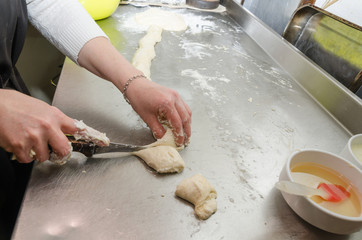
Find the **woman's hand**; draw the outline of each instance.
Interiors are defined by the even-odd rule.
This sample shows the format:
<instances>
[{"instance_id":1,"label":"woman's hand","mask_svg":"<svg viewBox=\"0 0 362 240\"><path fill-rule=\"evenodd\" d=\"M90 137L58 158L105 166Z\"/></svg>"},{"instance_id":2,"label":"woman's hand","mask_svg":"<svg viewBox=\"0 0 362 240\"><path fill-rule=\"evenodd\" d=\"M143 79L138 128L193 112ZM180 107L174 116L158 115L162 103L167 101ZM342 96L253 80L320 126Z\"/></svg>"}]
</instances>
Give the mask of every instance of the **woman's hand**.
<instances>
[{"instance_id":1,"label":"woman's hand","mask_svg":"<svg viewBox=\"0 0 362 240\"><path fill-rule=\"evenodd\" d=\"M177 92L168 88L151 81L144 78L137 78L132 81L127 89L126 94L133 108L150 128L156 138L160 138L165 134L165 130L161 124L166 124L171 128L175 137L176 144L180 146L187 145L191 136L191 117L192 113L190 109Z\"/></svg>"},{"instance_id":2,"label":"woman's hand","mask_svg":"<svg viewBox=\"0 0 362 240\"><path fill-rule=\"evenodd\" d=\"M129 86L126 94L133 108L148 125L156 138L161 138L165 132L162 123L169 125L172 129L178 145L186 145L189 141L191 134L191 110L181 98L177 92L168 88L164 87L144 78L137 78L132 81ZM128 79L133 76L141 75L143 73L137 69L120 54L112 45L108 39L100 37L91 40L85 44L79 54L78 61L80 65L98 76L112 82L122 92Z\"/></svg>"},{"instance_id":3,"label":"woman's hand","mask_svg":"<svg viewBox=\"0 0 362 240\"><path fill-rule=\"evenodd\" d=\"M0 89L0 146L8 152L13 152L19 162L26 163L33 161L30 155L32 149L36 154L36 159L41 162L49 159L49 149L48 145L52 146L53 151L62 157L66 156L70 150L65 133L73 134L77 129L72 118L68 117L56 108L51 106L44 102L15 91L11 90Z\"/></svg>"}]
</instances>

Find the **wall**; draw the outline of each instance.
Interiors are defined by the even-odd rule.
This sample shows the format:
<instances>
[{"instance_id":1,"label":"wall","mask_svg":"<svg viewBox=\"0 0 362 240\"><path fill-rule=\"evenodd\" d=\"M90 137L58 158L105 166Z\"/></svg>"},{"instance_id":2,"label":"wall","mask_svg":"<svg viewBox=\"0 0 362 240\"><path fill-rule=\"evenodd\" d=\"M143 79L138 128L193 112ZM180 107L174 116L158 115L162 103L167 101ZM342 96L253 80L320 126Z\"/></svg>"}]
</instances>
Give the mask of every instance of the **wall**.
<instances>
[{"instance_id":1,"label":"wall","mask_svg":"<svg viewBox=\"0 0 362 240\"><path fill-rule=\"evenodd\" d=\"M17 64L17 67L21 75L30 91L33 96L42 100L50 104L53 98L56 87L51 84L51 79L61 73L61 65L63 64L65 57L52 45L33 27L29 23L25 44L22 52Z\"/></svg>"}]
</instances>

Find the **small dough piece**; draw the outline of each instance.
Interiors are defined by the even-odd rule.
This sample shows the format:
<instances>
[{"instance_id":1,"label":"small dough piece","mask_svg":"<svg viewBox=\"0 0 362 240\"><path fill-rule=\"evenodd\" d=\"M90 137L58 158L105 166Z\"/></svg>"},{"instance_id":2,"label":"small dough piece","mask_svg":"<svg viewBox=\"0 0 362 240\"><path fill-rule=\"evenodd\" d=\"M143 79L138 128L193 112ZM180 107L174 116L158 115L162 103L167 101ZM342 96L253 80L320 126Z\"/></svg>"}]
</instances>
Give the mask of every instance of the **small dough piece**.
<instances>
[{"instance_id":1,"label":"small dough piece","mask_svg":"<svg viewBox=\"0 0 362 240\"><path fill-rule=\"evenodd\" d=\"M172 173L179 172L183 171L185 164L183 160L178 152L174 147L168 146L158 146L154 147L148 148L132 153L141 158L145 161L147 165L154 169L159 173Z\"/></svg>"},{"instance_id":2,"label":"small dough piece","mask_svg":"<svg viewBox=\"0 0 362 240\"><path fill-rule=\"evenodd\" d=\"M207 180L207 179L200 174L198 174L183 181L177 186L176 193L177 196L190 202L195 205L195 213L200 219L205 220L209 218L212 214L216 212L217 208L216 197L217 197L217 193L215 189Z\"/></svg>"}]
</instances>

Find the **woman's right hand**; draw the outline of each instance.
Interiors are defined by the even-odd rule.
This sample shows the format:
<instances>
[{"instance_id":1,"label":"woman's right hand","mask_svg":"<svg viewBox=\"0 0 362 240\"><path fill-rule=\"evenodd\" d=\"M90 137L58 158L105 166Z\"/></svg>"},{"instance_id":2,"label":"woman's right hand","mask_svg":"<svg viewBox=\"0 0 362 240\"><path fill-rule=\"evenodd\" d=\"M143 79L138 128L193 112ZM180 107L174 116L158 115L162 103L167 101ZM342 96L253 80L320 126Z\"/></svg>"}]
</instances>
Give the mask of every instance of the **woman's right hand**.
<instances>
[{"instance_id":1,"label":"woman's right hand","mask_svg":"<svg viewBox=\"0 0 362 240\"><path fill-rule=\"evenodd\" d=\"M75 124L73 119L67 116L58 109L42 101L13 90L0 89L0 147L4 148L7 152L12 152L16 157L19 162L28 163L34 160L30 155L31 149L35 152L37 160L41 162L49 159L49 144L52 148L52 150L62 157L66 156L70 152L70 148L68 144L68 140L65 134L72 134L77 131Z\"/></svg>"}]
</instances>

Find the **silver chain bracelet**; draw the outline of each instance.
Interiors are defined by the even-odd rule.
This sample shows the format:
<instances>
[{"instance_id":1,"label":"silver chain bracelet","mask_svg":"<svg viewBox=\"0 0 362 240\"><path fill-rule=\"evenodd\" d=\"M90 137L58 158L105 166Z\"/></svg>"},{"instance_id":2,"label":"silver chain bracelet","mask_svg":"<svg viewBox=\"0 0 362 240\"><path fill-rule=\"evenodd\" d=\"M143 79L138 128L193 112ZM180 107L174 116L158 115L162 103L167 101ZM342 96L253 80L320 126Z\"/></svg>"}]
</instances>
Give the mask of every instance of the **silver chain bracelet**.
<instances>
[{"instance_id":1,"label":"silver chain bracelet","mask_svg":"<svg viewBox=\"0 0 362 240\"><path fill-rule=\"evenodd\" d=\"M138 78L142 78L141 77L148 79L142 74L141 74L139 75L132 76L132 77L128 79L123 88L123 96L127 103L130 104L130 102L128 98L127 97L126 92L128 88L128 87L132 81Z\"/></svg>"}]
</instances>

